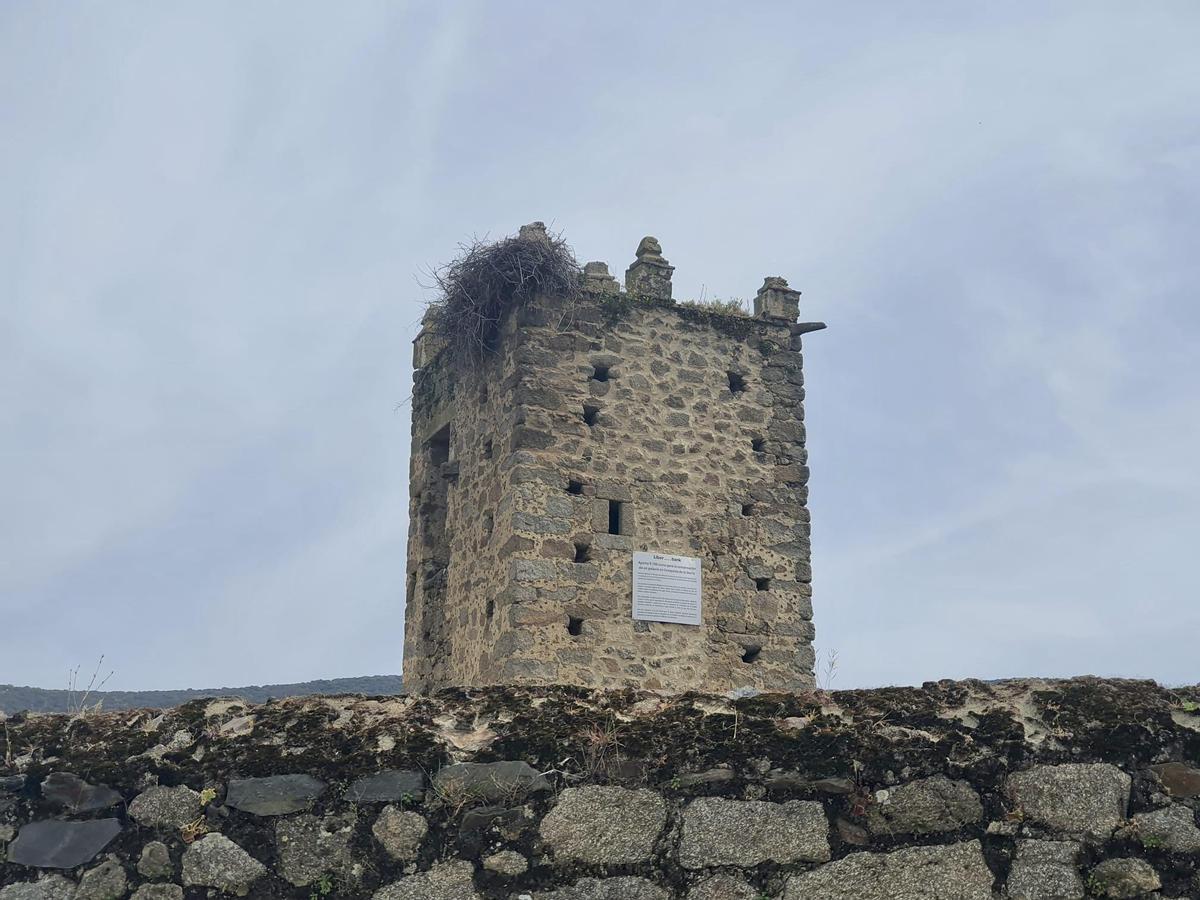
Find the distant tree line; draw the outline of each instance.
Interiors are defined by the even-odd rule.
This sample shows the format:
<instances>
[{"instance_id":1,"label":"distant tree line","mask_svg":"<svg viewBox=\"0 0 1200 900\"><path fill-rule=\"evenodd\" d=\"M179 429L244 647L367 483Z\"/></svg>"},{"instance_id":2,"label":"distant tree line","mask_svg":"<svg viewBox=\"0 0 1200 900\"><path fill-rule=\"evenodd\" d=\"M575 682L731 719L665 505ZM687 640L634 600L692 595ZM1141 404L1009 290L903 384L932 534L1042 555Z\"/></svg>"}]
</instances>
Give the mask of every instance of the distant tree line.
<instances>
[{"instance_id":1,"label":"distant tree line","mask_svg":"<svg viewBox=\"0 0 1200 900\"><path fill-rule=\"evenodd\" d=\"M354 693L372 696L387 696L402 693L402 677L397 675L383 675L317 680L299 683L201 689L134 691L97 691L88 696L88 707L100 702L102 711L141 708L169 708L203 697L233 696L257 703L272 699L319 694L343 694ZM0 684L0 712L10 715L22 711L53 713L69 712L70 691ZM77 703L80 695L77 691L74 696Z\"/></svg>"}]
</instances>

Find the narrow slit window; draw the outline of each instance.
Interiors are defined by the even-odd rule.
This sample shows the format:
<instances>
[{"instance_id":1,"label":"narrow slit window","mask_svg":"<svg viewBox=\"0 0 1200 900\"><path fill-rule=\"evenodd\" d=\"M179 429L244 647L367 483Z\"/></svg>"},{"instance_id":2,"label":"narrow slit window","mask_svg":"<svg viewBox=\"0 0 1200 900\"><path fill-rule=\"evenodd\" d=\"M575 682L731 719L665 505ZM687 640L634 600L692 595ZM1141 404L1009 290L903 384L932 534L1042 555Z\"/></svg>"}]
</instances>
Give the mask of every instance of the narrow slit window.
<instances>
[{"instance_id":1,"label":"narrow slit window","mask_svg":"<svg viewBox=\"0 0 1200 900\"><path fill-rule=\"evenodd\" d=\"M746 391L746 384L745 377L739 373L731 371L727 372L729 389L734 394Z\"/></svg>"},{"instance_id":2,"label":"narrow slit window","mask_svg":"<svg viewBox=\"0 0 1200 900\"><path fill-rule=\"evenodd\" d=\"M761 647L757 645L750 645L743 648L743 653L741 657L743 662L749 664L757 661L761 652Z\"/></svg>"},{"instance_id":3,"label":"narrow slit window","mask_svg":"<svg viewBox=\"0 0 1200 900\"><path fill-rule=\"evenodd\" d=\"M569 480L567 488L567 493L574 495L581 495L583 492L583 483L575 480Z\"/></svg>"},{"instance_id":4,"label":"narrow slit window","mask_svg":"<svg viewBox=\"0 0 1200 900\"><path fill-rule=\"evenodd\" d=\"M754 437L751 442L751 447L753 452L764 452L766 443L765 438L759 437Z\"/></svg>"},{"instance_id":5,"label":"narrow slit window","mask_svg":"<svg viewBox=\"0 0 1200 900\"><path fill-rule=\"evenodd\" d=\"M768 577L754 578L757 591L767 591L770 589L771 579Z\"/></svg>"},{"instance_id":6,"label":"narrow slit window","mask_svg":"<svg viewBox=\"0 0 1200 900\"><path fill-rule=\"evenodd\" d=\"M610 367L606 365L594 364L591 379L598 382L607 382L610 377Z\"/></svg>"},{"instance_id":7,"label":"narrow slit window","mask_svg":"<svg viewBox=\"0 0 1200 900\"><path fill-rule=\"evenodd\" d=\"M486 606L486 617L489 621L494 617L495 607L495 603L493 599L488 599Z\"/></svg>"},{"instance_id":8,"label":"narrow slit window","mask_svg":"<svg viewBox=\"0 0 1200 900\"><path fill-rule=\"evenodd\" d=\"M585 563L591 561L590 544L583 542L576 542L574 545L574 563Z\"/></svg>"},{"instance_id":9,"label":"narrow slit window","mask_svg":"<svg viewBox=\"0 0 1200 900\"><path fill-rule=\"evenodd\" d=\"M596 425L600 411L599 407L586 405L583 408L583 421L590 427Z\"/></svg>"},{"instance_id":10,"label":"narrow slit window","mask_svg":"<svg viewBox=\"0 0 1200 900\"><path fill-rule=\"evenodd\" d=\"M582 634L583 618L569 617L567 629L570 636L578 636Z\"/></svg>"},{"instance_id":11,"label":"narrow slit window","mask_svg":"<svg viewBox=\"0 0 1200 900\"><path fill-rule=\"evenodd\" d=\"M623 503L620 501L608 500L608 533L618 535L622 533Z\"/></svg>"}]
</instances>

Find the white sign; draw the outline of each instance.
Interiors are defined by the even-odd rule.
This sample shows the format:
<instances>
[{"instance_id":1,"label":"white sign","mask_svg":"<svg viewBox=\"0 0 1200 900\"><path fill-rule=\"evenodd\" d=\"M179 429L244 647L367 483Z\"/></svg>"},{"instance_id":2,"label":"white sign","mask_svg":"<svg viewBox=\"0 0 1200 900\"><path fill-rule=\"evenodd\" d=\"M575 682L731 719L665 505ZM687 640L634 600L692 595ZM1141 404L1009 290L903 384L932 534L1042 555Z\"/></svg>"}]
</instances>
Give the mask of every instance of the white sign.
<instances>
[{"instance_id":1,"label":"white sign","mask_svg":"<svg viewBox=\"0 0 1200 900\"><path fill-rule=\"evenodd\" d=\"M696 625L701 625L701 559L666 554L635 552L633 556L633 619Z\"/></svg>"}]
</instances>

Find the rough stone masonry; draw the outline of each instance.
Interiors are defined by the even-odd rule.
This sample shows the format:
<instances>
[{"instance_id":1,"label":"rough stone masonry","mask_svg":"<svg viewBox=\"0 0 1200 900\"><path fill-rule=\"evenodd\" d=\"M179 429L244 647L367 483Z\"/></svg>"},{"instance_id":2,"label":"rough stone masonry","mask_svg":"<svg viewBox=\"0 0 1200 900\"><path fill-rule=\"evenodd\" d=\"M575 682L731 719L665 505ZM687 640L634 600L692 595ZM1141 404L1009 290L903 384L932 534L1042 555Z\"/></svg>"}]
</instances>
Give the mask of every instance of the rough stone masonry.
<instances>
[{"instance_id":1,"label":"rough stone masonry","mask_svg":"<svg viewBox=\"0 0 1200 900\"><path fill-rule=\"evenodd\" d=\"M587 263L579 296L542 298L507 315L493 351L477 366L455 365L444 339L427 328L416 339L404 672L407 690L422 692L450 686L510 684L570 684L677 691L796 690L811 686L813 677L811 578L801 335L825 326L797 323L800 294L779 277L767 278L755 297L753 317L673 302L670 267L657 240L646 237L626 274L624 292L603 262ZM635 550L701 561L700 625L632 616L632 559ZM537 222L521 231L535 240L545 230Z\"/></svg>"},{"instance_id":2,"label":"rough stone masonry","mask_svg":"<svg viewBox=\"0 0 1200 900\"><path fill-rule=\"evenodd\" d=\"M434 698L314 697L255 706L233 701L197 701L175 710L98 714L72 722L67 716L15 716L0 729L0 900L194 900L245 897L254 900L1078 900L1089 898L1200 898L1200 687L1163 689L1149 682L1083 680L934 683L921 687L731 698L544 687L449 690Z\"/></svg>"}]
</instances>

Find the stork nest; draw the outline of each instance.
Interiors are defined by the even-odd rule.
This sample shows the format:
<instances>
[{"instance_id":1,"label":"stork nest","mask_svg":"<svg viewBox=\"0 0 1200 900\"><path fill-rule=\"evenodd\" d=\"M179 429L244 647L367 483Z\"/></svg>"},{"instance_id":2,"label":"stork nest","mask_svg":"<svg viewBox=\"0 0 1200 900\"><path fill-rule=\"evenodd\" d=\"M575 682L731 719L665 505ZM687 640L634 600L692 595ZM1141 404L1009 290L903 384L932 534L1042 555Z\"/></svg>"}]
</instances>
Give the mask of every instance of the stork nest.
<instances>
[{"instance_id":1,"label":"stork nest","mask_svg":"<svg viewBox=\"0 0 1200 900\"><path fill-rule=\"evenodd\" d=\"M540 222L521 229L521 234L494 242L476 240L460 246L460 253L453 261L431 274L440 296L429 305L425 318L426 327L443 338L456 360L468 364L478 362L495 351L502 323L509 312L528 305L539 296L562 298L569 307L580 291L582 272L572 250L559 234L547 234Z\"/></svg>"}]
</instances>

